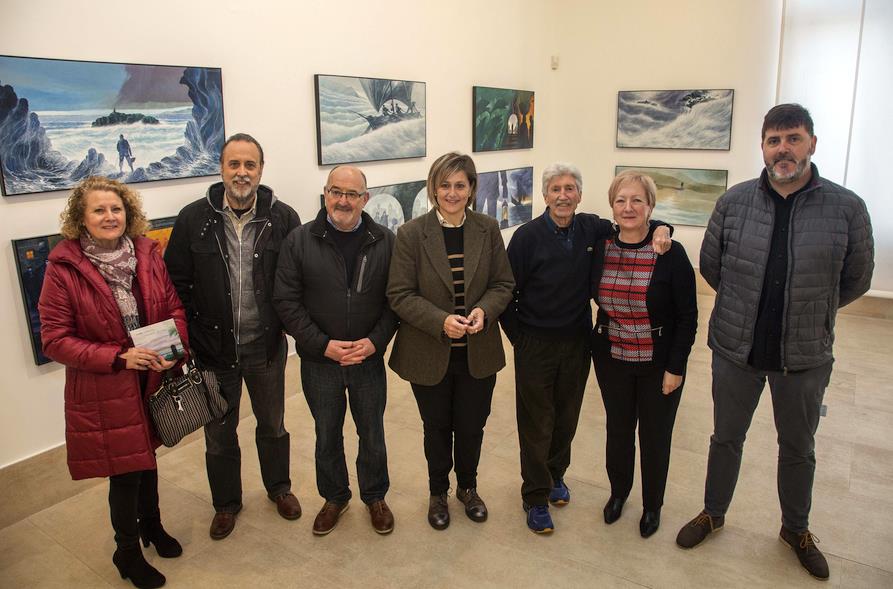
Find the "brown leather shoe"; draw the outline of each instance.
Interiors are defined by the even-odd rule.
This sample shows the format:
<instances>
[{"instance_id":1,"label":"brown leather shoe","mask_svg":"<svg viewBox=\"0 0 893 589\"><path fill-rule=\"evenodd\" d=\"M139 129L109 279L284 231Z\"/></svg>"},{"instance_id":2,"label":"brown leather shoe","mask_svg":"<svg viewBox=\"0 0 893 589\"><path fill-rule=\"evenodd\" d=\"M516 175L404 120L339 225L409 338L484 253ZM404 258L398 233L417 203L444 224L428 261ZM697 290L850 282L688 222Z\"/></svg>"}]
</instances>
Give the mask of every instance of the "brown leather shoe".
<instances>
[{"instance_id":1,"label":"brown leather shoe","mask_svg":"<svg viewBox=\"0 0 893 589\"><path fill-rule=\"evenodd\" d=\"M325 535L331 532L337 524L341 515L346 512L349 506L349 502L339 504L334 502L326 501L315 519L313 526L313 534L318 535Z\"/></svg>"},{"instance_id":2,"label":"brown leather shoe","mask_svg":"<svg viewBox=\"0 0 893 589\"><path fill-rule=\"evenodd\" d=\"M394 518L393 514L386 503L384 499L382 499L366 506L370 513L372 526L376 532L383 535L392 532L394 528Z\"/></svg>"},{"instance_id":3,"label":"brown leather shoe","mask_svg":"<svg viewBox=\"0 0 893 589\"><path fill-rule=\"evenodd\" d=\"M235 512L217 512L212 520L209 533L212 540L220 540L226 538L233 531L235 524L235 520L241 508L241 504Z\"/></svg>"},{"instance_id":4,"label":"brown leather shoe","mask_svg":"<svg viewBox=\"0 0 893 589\"><path fill-rule=\"evenodd\" d=\"M285 519L290 520L295 520L301 517L302 511L300 504L296 496L292 492L287 492L272 499L270 499L276 503L279 515Z\"/></svg>"}]
</instances>

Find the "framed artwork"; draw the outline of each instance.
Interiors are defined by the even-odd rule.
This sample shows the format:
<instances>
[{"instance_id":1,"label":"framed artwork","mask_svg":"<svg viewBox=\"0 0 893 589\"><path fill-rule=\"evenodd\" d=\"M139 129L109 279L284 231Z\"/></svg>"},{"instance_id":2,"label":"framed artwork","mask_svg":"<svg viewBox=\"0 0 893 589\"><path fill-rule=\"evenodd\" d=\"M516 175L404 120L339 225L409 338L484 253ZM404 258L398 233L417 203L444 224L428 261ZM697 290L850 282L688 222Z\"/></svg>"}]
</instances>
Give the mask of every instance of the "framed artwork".
<instances>
[{"instance_id":1,"label":"framed artwork","mask_svg":"<svg viewBox=\"0 0 893 589\"><path fill-rule=\"evenodd\" d=\"M494 88L475 86L473 90L473 152L532 148L534 136L534 92L530 91Z\"/></svg>"},{"instance_id":2,"label":"framed artwork","mask_svg":"<svg viewBox=\"0 0 893 589\"><path fill-rule=\"evenodd\" d=\"M48 257L52 249L63 239L59 233L44 236L13 240L12 242L26 316L28 323L34 360L38 366L51 362L42 352L42 343L40 337L40 319L37 306L42 288ZM144 235L159 242L162 256L167 245L176 217L166 217L151 221L152 228Z\"/></svg>"},{"instance_id":3,"label":"framed artwork","mask_svg":"<svg viewBox=\"0 0 893 589\"><path fill-rule=\"evenodd\" d=\"M528 167L481 173L478 176L478 184L474 210L498 219L501 230L530 221L532 217L533 185L533 167Z\"/></svg>"},{"instance_id":4,"label":"framed artwork","mask_svg":"<svg viewBox=\"0 0 893 589\"><path fill-rule=\"evenodd\" d=\"M316 74L314 78L315 86L318 165L324 165L421 157L426 156L426 88L424 82Z\"/></svg>"},{"instance_id":5,"label":"framed artwork","mask_svg":"<svg viewBox=\"0 0 893 589\"><path fill-rule=\"evenodd\" d=\"M733 99L734 90L718 90L622 91L618 93L617 135L616 146L626 148L654 148L677 149L730 150Z\"/></svg>"},{"instance_id":6,"label":"framed artwork","mask_svg":"<svg viewBox=\"0 0 893 589\"><path fill-rule=\"evenodd\" d=\"M225 139L221 68L77 61L7 56L0 56L0 165L2 193L6 196L69 189L88 176L101 175L129 183L213 175L219 173L219 154Z\"/></svg>"},{"instance_id":7,"label":"framed artwork","mask_svg":"<svg viewBox=\"0 0 893 589\"><path fill-rule=\"evenodd\" d=\"M363 210L372 217L375 222L389 229L395 233L400 226L411 219L426 214L429 209L425 180L415 181L368 188L370 198ZM325 196L320 194L320 207L325 208Z\"/></svg>"},{"instance_id":8,"label":"framed artwork","mask_svg":"<svg viewBox=\"0 0 893 589\"><path fill-rule=\"evenodd\" d=\"M650 167L615 166L615 175L626 170L633 170L650 176L657 186L656 205L652 217L676 225L686 225L706 227L715 206L716 200L727 190L728 170Z\"/></svg>"}]
</instances>

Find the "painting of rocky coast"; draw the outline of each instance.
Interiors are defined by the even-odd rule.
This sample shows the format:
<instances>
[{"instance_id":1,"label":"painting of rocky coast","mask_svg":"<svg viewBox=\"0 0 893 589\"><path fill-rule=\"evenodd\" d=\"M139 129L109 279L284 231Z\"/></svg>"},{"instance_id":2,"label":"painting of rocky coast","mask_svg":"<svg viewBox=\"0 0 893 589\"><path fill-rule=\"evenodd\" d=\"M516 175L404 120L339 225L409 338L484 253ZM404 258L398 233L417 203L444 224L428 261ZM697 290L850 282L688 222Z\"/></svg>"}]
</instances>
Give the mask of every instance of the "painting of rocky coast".
<instances>
[{"instance_id":1,"label":"painting of rocky coast","mask_svg":"<svg viewBox=\"0 0 893 589\"><path fill-rule=\"evenodd\" d=\"M7 196L69 189L88 176L101 175L129 183L212 175L219 172L219 155L225 137L221 69L215 68L94 62L0 56L0 168L3 194Z\"/></svg>"}]
</instances>

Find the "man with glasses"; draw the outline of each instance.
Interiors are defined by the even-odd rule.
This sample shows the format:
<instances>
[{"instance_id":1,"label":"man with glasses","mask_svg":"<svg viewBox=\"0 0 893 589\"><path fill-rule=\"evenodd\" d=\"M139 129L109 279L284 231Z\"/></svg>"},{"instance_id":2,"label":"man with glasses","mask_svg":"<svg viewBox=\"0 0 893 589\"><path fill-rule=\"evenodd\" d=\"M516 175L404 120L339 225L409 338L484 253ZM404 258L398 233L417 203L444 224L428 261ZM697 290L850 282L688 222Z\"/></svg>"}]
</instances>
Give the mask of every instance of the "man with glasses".
<instances>
[{"instance_id":1,"label":"man with glasses","mask_svg":"<svg viewBox=\"0 0 893 589\"><path fill-rule=\"evenodd\" d=\"M226 140L220 156L222 182L210 185L206 196L186 206L178 215L165 254L166 265L187 314L191 348L203 365L214 370L231 412L222 422L215 420L205 426L206 465L215 513L210 529L211 539L221 540L234 530L236 517L242 507L241 455L237 433L240 400L244 381L257 422L255 436L263 485L282 518L293 520L301 516L301 506L292 491L289 470L289 435L284 426L284 375L287 347L281 323L272 305L273 280L281 242L301 221L292 207L278 200L269 187L260 184L264 164L263 149L254 137L240 132Z\"/></svg>"},{"instance_id":2,"label":"man with glasses","mask_svg":"<svg viewBox=\"0 0 893 589\"><path fill-rule=\"evenodd\" d=\"M289 334L293 335L300 358L302 387L315 422L316 438L315 460L318 491L325 501L315 520L312 533L323 536L333 530L351 500L342 433L348 400L359 439L359 449L356 466L361 498L370 513L372 526L380 535L392 532L395 520L384 499L389 487L383 418L386 401L386 377L383 354L397 327L396 317L387 304L385 293L394 238L393 233L375 222L363 209L369 198L364 173L354 166L338 166L331 170L324 188L324 205L315 220L294 231L284 243L279 259L273 302Z\"/></svg>"}]
</instances>

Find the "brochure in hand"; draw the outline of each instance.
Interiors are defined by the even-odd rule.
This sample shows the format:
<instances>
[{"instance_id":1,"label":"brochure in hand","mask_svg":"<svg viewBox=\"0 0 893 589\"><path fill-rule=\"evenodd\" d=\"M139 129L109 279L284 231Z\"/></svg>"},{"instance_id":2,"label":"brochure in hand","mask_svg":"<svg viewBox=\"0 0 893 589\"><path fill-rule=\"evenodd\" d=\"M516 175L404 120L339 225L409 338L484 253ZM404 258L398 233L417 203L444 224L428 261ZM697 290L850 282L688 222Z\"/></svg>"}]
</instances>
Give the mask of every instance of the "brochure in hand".
<instances>
[{"instance_id":1,"label":"brochure in hand","mask_svg":"<svg viewBox=\"0 0 893 589\"><path fill-rule=\"evenodd\" d=\"M173 318L166 320L130 331L130 336L135 346L151 349L157 352L167 361L184 356L184 348Z\"/></svg>"}]
</instances>

